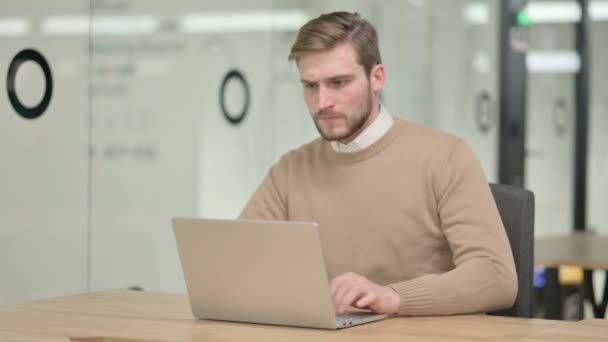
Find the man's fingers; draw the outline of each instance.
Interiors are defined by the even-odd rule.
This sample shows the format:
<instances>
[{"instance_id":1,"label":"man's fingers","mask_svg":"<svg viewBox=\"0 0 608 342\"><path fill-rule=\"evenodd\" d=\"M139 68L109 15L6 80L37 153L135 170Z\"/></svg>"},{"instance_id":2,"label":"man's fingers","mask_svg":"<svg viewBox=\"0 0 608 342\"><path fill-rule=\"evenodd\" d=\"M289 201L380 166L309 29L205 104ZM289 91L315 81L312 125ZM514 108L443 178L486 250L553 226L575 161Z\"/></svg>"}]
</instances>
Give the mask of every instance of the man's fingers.
<instances>
[{"instance_id":1,"label":"man's fingers","mask_svg":"<svg viewBox=\"0 0 608 342\"><path fill-rule=\"evenodd\" d=\"M356 281L362 277L355 273L351 272L347 273L345 273L332 279L331 284L330 282L330 287L333 293L335 289L340 287L345 283L351 283Z\"/></svg>"},{"instance_id":2,"label":"man's fingers","mask_svg":"<svg viewBox=\"0 0 608 342\"><path fill-rule=\"evenodd\" d=\"M341 286L343 282L342 277L337 277L333 279L330 284L330 288L332 295L333 297L337 291Z\"/></svg>"},{"instance_id":3,"label":"man's fingers","mask_svg":"<svg viewBox=\"0 0 608 342\"><path fill-rule=\"evenodd\" d=\"M338 299L336 307L338 313L344 313L347 308L352 304L353 304L362 297L367 296L367 291L363 288L359 286L355 285L348 288L343 297Z\"/></svg>"},{"instance_id":4,"label":"man's fingers","mask_svg":"<svg viewBox=\"0 0 608 342\"><path fill-rule=\"evenodd\" d=\"M336 288L334 293L332 295L332 301L336 310L337 311L338 311L343 299L348 291L350 290L351 286L348 285L350 284L344 283L346 284L341 284L341 286Z\"/></svg>"},{"instance_id":5,"label":"man's fingers","mask_svg":"<svg viewBox=\"0 0 608 342\"><path fill-rule=\"evenodd\" d=\"M364 296L356 301L355 305L356 307L361 309L369 307L373 303L375 302L378 297L376 293L374 292L369 292Z\"/></svg>"},{"instance_id":6,"label":"man's fingers","mask_svg":"<svg viewBox=\"0 0 608 342\"><path fill-rule=\"evenodd\" d=\"M330 285L331 292L333 297L338 290L343 287L343 285L351 281L352 275L352 273L346 273L334 278L331 282Z\"/></svg>"},{"instance_id":7,"label":"man's fingers","mask_svg":"<svg viewBox=\"0 0 608 342\"><path fill-rule=\"evenodd\" d=\"M330 285L332 293L332 302L337 313L344 313L349 306L360 308L368 308L374 312L383 313L398 313L400 303L400 299L396 292L390 287L381 287L366 278L354 273L347 273L333 279Z\"/></svg>"},{"instance_id":8,"label":"man's fingers","mask_svg":"<svg viewBox=\"0 0 608 342\"><path fill-rule=\"evenodd\" d=\"M369 307L377 301L380 294L377 291L377 286L365 278L351 272L339 276L333 279L330 285L332 301L337 312L342 313L350 306L361 308Z\"/></svg>"},{"instance_id":9,"label":"man's fingers","mask_svg":"<svg viewBox=\"0 0 608 342\"><path fill-rule=\"evenodd\" d=\"M331 282L330 287L332 300L336 309L339 302L350 288L359 281L360 276L354 273L350 272L341 275L335 278Z\"/></svg>"}]
</instances>

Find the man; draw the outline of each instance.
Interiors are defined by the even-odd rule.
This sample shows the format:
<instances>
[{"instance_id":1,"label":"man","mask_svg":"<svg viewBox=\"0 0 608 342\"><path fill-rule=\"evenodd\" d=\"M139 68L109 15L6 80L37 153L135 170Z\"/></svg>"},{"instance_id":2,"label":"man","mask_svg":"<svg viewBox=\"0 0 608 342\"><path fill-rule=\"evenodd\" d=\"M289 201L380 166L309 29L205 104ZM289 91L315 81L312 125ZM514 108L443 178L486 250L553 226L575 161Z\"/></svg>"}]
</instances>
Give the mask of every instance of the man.
<instances>
[{"instance_id":1,"label":"man","mask_svg":"<svg viewBox=\"0 0 608 342\"><path fill-rule=\"evenodd\" d=\"M337 312L341 313L349 307L368 308L375 312L406 315L440 315L482 312L511 307L517 294L517 277L507 237L481 166L471 150L462 140L450 134L392 117L379 101L379 94L385 82L385 69L381 63L376 30L357 14L339 12L323 15L305 24L300 30L288 58L298 65L305 101L321 137L286 154L274 165L241 214L243 219L314 221L319 223L323 250L331 283L332 298Z\"/></svg>"}]
</instances>

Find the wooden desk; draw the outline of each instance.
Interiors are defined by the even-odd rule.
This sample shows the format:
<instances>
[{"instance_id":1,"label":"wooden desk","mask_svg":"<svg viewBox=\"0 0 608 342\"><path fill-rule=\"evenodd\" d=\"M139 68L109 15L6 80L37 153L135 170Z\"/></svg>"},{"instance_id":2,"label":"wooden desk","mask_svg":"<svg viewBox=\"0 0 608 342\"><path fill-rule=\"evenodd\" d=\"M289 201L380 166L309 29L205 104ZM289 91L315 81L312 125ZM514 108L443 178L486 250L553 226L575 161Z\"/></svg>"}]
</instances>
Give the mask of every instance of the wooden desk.
<instances>
[{"instance_id":1,"label":"wooden desk","mask_svg":"<svg viewBox=\"0 0 608 342\"><path fill-rule=\"evenodd\" d=\"M547 267L558 267L562 265L570 265L579 266L586 269L608 269L608 235L595 235L588 233L572 233L574 234L563 236L543 238L535 240L535 263L544 265Z\"/></svg>"},{"instance_id":2,"label":"wooden desk","mask_svg":"<svg viewBox=\"0 0 608 342\"><path fill-rule=\"evenodd\" d=\"M579 322L578 320L577 325L582 326L589 326L598 327L606 329L606 335L608 338L608 320L606 319L585 319L580 321Z\"/></svg>"},{"instance_id":3,"label":"wooden desk","mask_svg":"<svg viewBox=\"0 0 608 342\"><path fill-rule=\"evenodd\" d=\"M419 340L432 341L509 341L563 328L575 327L577 323L534 319L524 319L477 315L468 315L444 317L397 317L378 322L337 331L199 320L193 319L186 295L163 294L120 290L41 300L20 304L0 306L0 337L2 341L34 341L65 342L71 337L110 337L136 341L220 341L224 342L248 340L265 341L371 341Z\"/></svg>"},{"instance_id":4,"label":"wooden desk","mask_svg":"<svg viewBox=\"0 0 608 342\"><path fill-rule=\"evenodd\" d=\"M602 319L586 319L578 322L573 326L558 327L554 330L531 335L524 338L518 341L525 341L529 342L536 341L566 342L583 340L584 341L604 341L608 340L608 320Z\"/></svg>"},{"instance_id":5,"label":"wooden desk","mask_svg":"<svg viewBox=\"0 0 608 342\"><path fill-rule=\"evenodd\" d=\"M36 334L30 334L21 332L5 331L0 331L0 341L7 342L71 342L68 337L51 336Z\"/></svg>"},{"instance_id":6,"label":"wooden desk","mask_svg":"<svg viewBox=\"0 0 608 342\"><path fill-rule=\"evenodd\" d=\"M546 283L549 300L545 303L548 314L547 318L561 318L561 307L558 295L559 290L557 268L562 265L578 266L584 268L584 288L585 296L592 304L595 318L604 318L608 301L608 281L605 283L603 297L598 303L595 298L592 279L593 269L606 270L608 280L608 235L596 235L588 233L574 233L570 235L538 239L535 242L535 263L547 267L546 276Z\"/></svg>"},{"instance_id":7,"label":"wooden desk","mask_svg":"<svg viewBox=\"0 0 608 342\"><path fill-rule=\"evenodd\" d=\"M580 341L591 342L598 341L596 342L605 341L608 339L608 335L606 335L606 330L600 328L590 327L567 328L561 327L554 330L544 332L530 335L516 341L529 342L565 342Z\"/></svg>"},{"instance_id":8,"label":"wooden desk","mask_svg":"<svg viewBox=\"0 0 608 342\"><path fill-rule=\"evenodd\" d=\"M131 318L157 320L192 320L193 316L187 296L182 294L157 293L141 291L111 290L71 296L50 298L12 305L10 307L15 308L57 312L69 314L83 314L121 318Z\"/></svg>"}]
</instances>

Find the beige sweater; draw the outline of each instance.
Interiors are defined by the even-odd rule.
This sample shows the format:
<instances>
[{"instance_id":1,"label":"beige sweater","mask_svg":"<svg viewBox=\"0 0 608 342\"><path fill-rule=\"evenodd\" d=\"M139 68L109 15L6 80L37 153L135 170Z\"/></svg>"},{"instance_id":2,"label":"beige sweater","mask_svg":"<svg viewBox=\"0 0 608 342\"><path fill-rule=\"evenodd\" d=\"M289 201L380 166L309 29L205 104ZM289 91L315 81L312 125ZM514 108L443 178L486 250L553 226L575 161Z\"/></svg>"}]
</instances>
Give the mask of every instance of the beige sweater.
<instances>
[{"instance_id":1,"label":"beige sweater","mask_svg":"<svg viewBox=\"0 0 608 342\"><path fill-rule=\"evenodd\" d=\"M320 138L286 154L271 169L242 212L240 218L319 222L323 250L330 279L346 272L356 272L379 284L391 286L401 297L400 315L441 315L484 312L512 306L517 292L517 278L509 243L481 166L471 150L461 139L446 133L396 118L393 126L383 137L365 150L347 154L335 152L327 141Z\"/></svg>"}]
</instances>

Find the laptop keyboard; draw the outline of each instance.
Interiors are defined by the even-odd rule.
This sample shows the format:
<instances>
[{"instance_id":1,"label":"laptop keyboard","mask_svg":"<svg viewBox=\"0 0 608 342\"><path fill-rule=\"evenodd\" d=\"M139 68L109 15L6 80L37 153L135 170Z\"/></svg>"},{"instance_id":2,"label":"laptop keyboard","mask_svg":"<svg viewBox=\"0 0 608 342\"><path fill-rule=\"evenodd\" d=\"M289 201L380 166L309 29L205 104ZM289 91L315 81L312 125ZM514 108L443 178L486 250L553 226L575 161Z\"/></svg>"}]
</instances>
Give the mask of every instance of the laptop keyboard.
<instances>
[{"instance_id":1,"label":"laptop keyboard","mask_svg":"<svg viewBox=\"0 0 608 342\"><path fill-rule=\"evenodd\" d=\"M369 312L353 312L347 313L337 315L336 319L338 327L346 327L363 323L377 320L386 317L386 315L377 314Z\"/></svg>"}]
</instances>

